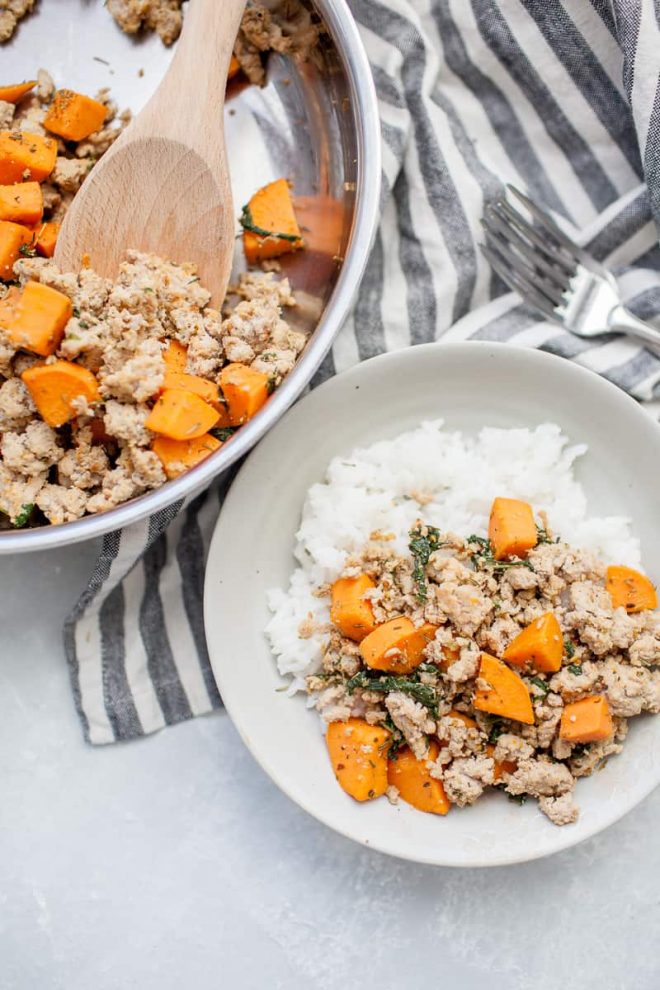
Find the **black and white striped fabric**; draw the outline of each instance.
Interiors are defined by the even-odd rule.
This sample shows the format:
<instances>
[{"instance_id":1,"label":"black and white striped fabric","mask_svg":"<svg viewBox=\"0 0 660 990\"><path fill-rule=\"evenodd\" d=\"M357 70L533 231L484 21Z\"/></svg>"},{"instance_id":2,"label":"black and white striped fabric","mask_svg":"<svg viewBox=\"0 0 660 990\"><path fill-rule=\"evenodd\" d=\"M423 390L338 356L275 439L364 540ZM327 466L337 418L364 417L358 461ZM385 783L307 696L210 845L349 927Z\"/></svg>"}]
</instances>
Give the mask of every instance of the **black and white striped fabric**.
<instances>
[{"instance_id":1,"label":"black and white striped fabric","mask_svg":"<svg viewBox=\"0 0 660 990\"><path fill-rule=\"evenodd\" d=\"M660 314L660 252L655 220L660 214L660 30L655 0L349 0L370 57L379 94L384 154L384 184L381 227L355 309L313 384L379 353L427 341L479 339L539 347L578 362L604 375L658 413L660 396L660 360L626 339L587 343L538 318L494 277L478 248L483 205L511 181L555 215L569 233L618 274L625 297L637 315L650 320ZM96 745L130 739L222 706L209 665L202 624L202 579L207 542L229 480L225 477L203 496L107 538L90 584L66 625L65 638L75 696L87 740Z\"/></svg>"}]
</instances>

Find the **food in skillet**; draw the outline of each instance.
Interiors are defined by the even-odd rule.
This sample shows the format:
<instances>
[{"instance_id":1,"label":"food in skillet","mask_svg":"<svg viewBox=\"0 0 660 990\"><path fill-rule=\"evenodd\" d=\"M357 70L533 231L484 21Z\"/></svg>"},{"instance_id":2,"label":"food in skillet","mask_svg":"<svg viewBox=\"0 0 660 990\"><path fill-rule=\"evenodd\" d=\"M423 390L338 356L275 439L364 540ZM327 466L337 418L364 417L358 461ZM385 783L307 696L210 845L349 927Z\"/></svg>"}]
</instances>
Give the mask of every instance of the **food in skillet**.
<instances>
[{"instance_id":1,"label":"food in skillet","mask_svg":"<svg viewBox=\"0 0 660 990\"><path fill-rule=\"evenodd\" d=\"M243 274L227 296L222 314L208 306L210 294L200 283L193 265L178 265L130 250L116 280L103 279L88 267L77 275L60 273L52 260L62 217L95 160L111 146L129 117L123 115L115 125L116 111L105 90L94 99L67 89L55 90L51 77L42 71L35 80L0 88L0 528L59 523L106 510L165 483L213 453L259 411L295 363L307 339L283 318L296 304L288 281L265 271ZM281 179L256 192L242 213L244 251L248 264L277 268L277 257L304 247L287 180Z\"/></svg>"},{"instance_id":2,"label":"food in skillet","mask_svg":"<svg viewBox=\"0 0 660 990\"><path fill-rule=\"evenodd\" d=\"M589 520L581 490L567 472L566 456L557 447L558 430L546 426L536 431L485 431L475 447L426 423L422 429L332 463L328 483L311 489L296 551L302 563L287 594L275 592L270 603L275 612L268 631L282 670L294 672L324 719L330 761L339 785L358 802L386 796L439 816L475 802L492 787L505 792L512 801L537 798L540 810L558 826L576 821L579 812L573 796L576 781L600 768L623 747L630 719L644 712L660 713L660 619L656 589L639 568L607 562L583 544L599 540L603 551L634 559L638 551L622 520ZM537 486L549 515L507 491L492 501L487 528L480 529L485 492L508 480L512 488ZM575 542L553 531L547 515L564 521ZM453 525L470 525L473 519L478 531L456 533ZM531 480L525 477L525 455Z\"/></svg>"}]
</instances>

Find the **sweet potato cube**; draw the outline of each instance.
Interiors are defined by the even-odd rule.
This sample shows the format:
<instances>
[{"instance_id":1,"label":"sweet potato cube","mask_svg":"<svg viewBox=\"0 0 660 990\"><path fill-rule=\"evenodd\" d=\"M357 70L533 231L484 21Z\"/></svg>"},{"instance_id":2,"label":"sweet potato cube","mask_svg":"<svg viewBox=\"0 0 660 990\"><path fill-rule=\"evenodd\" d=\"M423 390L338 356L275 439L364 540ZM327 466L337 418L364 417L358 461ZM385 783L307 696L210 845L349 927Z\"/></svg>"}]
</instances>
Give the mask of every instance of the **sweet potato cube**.
<instances>
[{"instance_id":1,"label":"sweet potato cube","mask_svg":"<svg viewBox=\"0 0 660 990\"><path fill-rule=\"evenodd\" d=\"M222 443L211 434L207 433L202 436L188 440L179 441L163 436L156 437L150 446L160 459L168 479L174 478L200 463L221 447Z\"/></svg>"},{"instance_id":2,"label":"sweet potato cube","mask_svg":"<svg viewBox=\"0 0 660 990\"><path fill-rule=\"evenodd\" d=\"M0 184L22 183L27 180L41 182L49 176L55 166L57 157L57 143L54 138L43 137L29 132L4 130L0 134Z\"/></svg>"},{"instance_id":3,"label":"sweet potato cube","mask_svg":"<svg viewBox=\"0 0 660 990\"><path fill-rule=\"evenodd\" d=\"M40 183L31 181L9 185L0 185L0 220L28 225L32 225L40 222L43 214L43 196Z\"/></svg>"},{"instance_id":4,"label":"sweet potato cube","mask_svg":"<svg viewBox=\"0 0 660 990\"><path fill-rule=\"evenodd\" d=\"M477 729L478 726L475 720L474 720L464 713L456 709L451 709L447 716L459 720L468 728Z\"/></svg>"},{"instance_id":5,"label":"sweet potato cube","mask_svg":"<svg viewBox=\"0 0 660 990\"><path fill-rule=\"evenodd\" d=\"M637 613L648 609L652 610L658 608L658 598L656 590L650 579L643 574L631 568L623 566L610 566L607 571L606 586L612 600L614 607L624 607L628 613Z\"/></svg>"},{"instance_id":6,"label":"sweet potato cube","mask_svg":"<svg viewBox=\"0 0 660 990\"><path fill-rule=\"evenodd\" d=\"M230 80L236 76L241 70L241 66L238 60L235 55L232 55L230 61L228 72L228 80Z\"/></svg>"},{"instance_id":7,"label":"sweet potato cube","mask_svg":"<svg viewBox=\"0 0 660 990\"><path fill-rule=\"evenodd\" d=\"M21 376L29 390L39 413L44 421L54 428L60 427L74 417L78 411L75 407L75 399L82 399L89 405L101 399L96 379L93 373L84 367L65 360L59 360L49 364L36 365L26 370Z\"/></svg>"},{"instance_id":8,"label":"sweet potato cube","mask_svg":"<svg viewBox=\"0 0 660 990\"><path fill-rule=\"evenodd\" d=\"M17 84L13 84L0 86L0 101L15 104L19 102L24 96L34 88L36 84L36 80L32 80Z\"/></svg>"},{"instance_id":9,"label":"sweet potato cube","mask_svg":"<svg viewBox=\"0 0 660 990\"><path fill-rule=\"evenodd\" d=\"M57 93L45 118L44 123L45 128L67 141L80 141L101 128L107 116L108 110L103 104L89 97L68 89L61 89Z\"/></svg>"},{"instance_id":10,"label":"sweet potato cube","mask_svg":"<svg viewBox=\"0 0 660 990\"><path fill-rule=\"evenodd\" d=\"M479 679L487 683L488 687L476 687L473 705L476 709L527 724L534 724L534 713L530 693L522 679L504 663L486 653L482 653L479 672Z\"/></svg>"},{"instance_id":11,"label":"sweet potato cube","mask_svg":"<svg viewBox=\"0 0 660 990\"><path fill-rule=\"evenodd\" d=\"M374 799L383 795L388 787L388 771L387 750L391 737L389 731L378 726L371 726L364 719L352 718L344 722L334 722L329 725L325 736L332 765L337 781L345 792L359 802Z\"/></svg>"},{"instance_id":12,"label":"sweet potato cube","mask_svg":"<svg viewBox=\"0 0 660 990\"><path fill-rule=\"evenodd\" d=\"M253 264L298 250L303 247L301 232L295 214L291 197L289 184L286 179L278 179L257 191L243 210L241 221L244 230L243 239L245 257L249 264Z\"/></svg>"},{"instance_id":13,"label":"sweet potato cube","mask_svg":"<svg viewBox=\"0 0 660 990\"><path fill-rule=\"evenodd\" d=\"M167 389L160 395L145 424L149 430L175 440L190 440L204 435L217 424L219 416L216 410L195 393L181 389Z\"/></svg>"},{"instance_id":14,"label":"sweet potato cube","mask_svg":"<svg viewBox=\"0 0 660 990\"><path fill-rule=\"evenodd\" d=\"M163 358L165 362L167 371L185 373L187 365L187 348L177 340L170 340L163 352Z\"/></svg>"},{"instance_id":15,"label":"sweet potato cube","mask_svg":"<svg viewBox=\"0 0 660 990\"><path fill-rule=\"evenodd\" d=\"M495 746L492 744L487 744L486 748L486 752L489 757L493 758L494 762L493 775L493 784L498 783L502 778L505 773L511 774L515 772L517 768L517 763L509 760L498 760L494 758Z\"/></svg>"},{"instance_id":16,"label":"sweet potato cube","mask_svg":"<svg viewBox=\"0 0 660 990\"><path fill-rule=\"evenodd\" d=\"M388 783L397 788L401 799L422 812L443 815L447 814L451 806L441 781L431 776L428 763L436 760L439 752L438 742L431 741L427 759L418 760L407 746L397 752L396 757L388 761Z\"/></svg>"},{"instance_id":17,"label":"sweet potato cube","mask_svg":"<svg viewBox=\"0 0 660 990\"><path fill-rule=\"evenodd\" d=\"M206 402L213 405L219 404L220 399L218 386L200 376L184 373L166 370L162 388L181 389L193 392L201 397Z\"/></svg>"},{"instance_id":18,"label":"sweet potato cube","mask_svg":"<svg viewBox=\"0 0 660 990\"><path fill-rule=\"evenodd\" d=\"M52 355L58 347L63 337L65 328L72 314L72 306L69 298L55 289L37 282L29 281L22 292L11 293L3 301L4 305L0 306L0 323L12 343L17 347L45 357Z\"/></svg>"},{"instance_id":19,"label":"sweet potato cube","mask_svg":"<svg viewBox=\"0 0 660 990\"><path fill-rule=\"evenodd\" d=\"M38 254L44 257L53 258L61 225L55 222L47 222L39 225L35 230L35 246Z\"/></svg>"},{"instance_id":20,"label":"sweet potato cube","mask_svg":"<svg viewBox=\"0 0 660 990\"><path fill-rule=\"evenodd\" d=\"M505 650L502 658L509 663L518 666L525 666L529 665L542 672L555 672L560 669L563 655L563 637L559 623L553 612L547 612L523 629L514 639Z\"/></svg>"},{"instance_id":21,"label":"sweet potato cube","mask_svg":"<svg viewBox=\"0 0 660 990\"><path fill-rule=\"evenodd\" d=\"M605 740L612 735L614 728L609 706L607 699L604 695L593 695L566 705L562 714L560 726L560 738L571 743L587 743Z\"/></svg>"},{"instance_id":22,"label":"sweet potato cube","mask_svg":"<svg viewBox=\"0 0 660 990\"><path fill-rule=\"evenodd\" d=\"M265 374L240 363L233 363L224 367L220 373L220 385L228 407L230 425L239 426L253 418L266 402L270 394L269 379Z\"/></svg>"},{"instance_id":23,"label":"sweet potato cube","mask_svg":"<svg viewBox=\"0 0 660 990\"><path fill-rule=\"evenodd\" d=\"M331 593L331 620L343 636L359 642L375 629L376 625L370 602L364 598L365 592L375 587L375 583L368 574L363 573L355 577L342 578L334 582Z\"/></svg>"},{"instance_id":24,"label":"sweet potato cube","mask_svg":"<svg viewBox=\"0 0 660 990\"><path fill-rule=\"evenodd\" d=\"M9 281L14 279L13 266L21 255L21 248L33 240L33 232L25 226L7 221L0 221L0 280Z\"/></svg>"},{"instance_id":25,"label":"sweet potato cube","mask_svg":"<svg viewBox=\"0 0 660 990\"><path fill-rule=\"evenodd\" d=\"M360 642L360 652L365 663L371 668L385 671L396 674L406 674L414 670L424 659L423 651L435 637L437 627L428 623L417 628L409 618L401 616L379 625Z\"/></svg>"},{"instance_id":26,"label":"sweet potato cube","mask_svg":"<svg viewBox=\"0 0 660 990\"><path fill-rule=\"evenodd\" d=\"M531 506L527 503L519 500L499 497L494 499L489 522L489 536L495 558L499 560L511 557L525 558L529 550L536 546L539 539Z\"/></svg>"}]
</instances>

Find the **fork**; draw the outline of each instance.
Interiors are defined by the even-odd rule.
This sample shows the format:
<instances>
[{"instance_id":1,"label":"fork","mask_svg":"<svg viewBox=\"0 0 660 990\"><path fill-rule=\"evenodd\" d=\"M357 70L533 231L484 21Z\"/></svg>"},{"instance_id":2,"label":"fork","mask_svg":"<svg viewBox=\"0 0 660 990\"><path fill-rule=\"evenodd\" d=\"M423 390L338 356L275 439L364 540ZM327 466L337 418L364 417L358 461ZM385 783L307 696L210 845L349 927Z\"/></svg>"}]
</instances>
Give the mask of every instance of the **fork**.
<instances>
[{"instance_id":1,"label":"fork","mask_svg":"<svg viewBox=\"0 0 660 990\"><path fill-rule=\"evenodd\" d=\"M493 269L511 289L518 292L525 302L537 309L548 319L559 324L578 336L587 338L623 333L641 340L651 350L660 356L660 331L634 316L623 304L615 278L607 269L565 235L549 216L514 186L508 185L505 189L522 204L531 218L531 222L505 195L486 207L482 222L487 242L480 248Z\"/></svg>"}]
</instances>

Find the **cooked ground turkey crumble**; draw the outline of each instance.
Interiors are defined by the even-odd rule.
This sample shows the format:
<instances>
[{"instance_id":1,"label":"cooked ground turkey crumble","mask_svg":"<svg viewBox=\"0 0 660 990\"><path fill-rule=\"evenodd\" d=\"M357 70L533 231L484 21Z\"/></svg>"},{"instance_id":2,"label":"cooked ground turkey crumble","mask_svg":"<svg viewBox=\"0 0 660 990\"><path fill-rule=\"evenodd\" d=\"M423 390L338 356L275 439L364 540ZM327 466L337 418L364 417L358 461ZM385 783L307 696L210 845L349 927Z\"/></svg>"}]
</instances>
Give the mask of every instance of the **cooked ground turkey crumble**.
<instances>
[{"instance_id":1,"label":"cooked ground turkey crumble","mask_svg":"<svg viewBox=\"0 0 660 990\"><path fill-rule=\"evenodd\" d=\"M283 309L296 306L288 281L267 273L244 273L229 293L223 314L209 307L210 293L199 283L194 265L176 265L152 256L129 251L116 280L104 279L89 268L77 275L61 273L52 260L25 257L17 262L14 270L22 285L33 279L69 296L74 309L57 352L45 362L63 359L83 366L95 374L102 400L90 406L81 398L73 420L56 430L40 419L21 374L41 359L15 348L0 331L0 449L0 508L6 524L24 525L26 507L37 506L29 522L60 523L112 508L167 481L160 458L149 448L155 435L144 425L165 376L164 350L173 339L188 348L186 372L216 383L222 366L236 362L269 374L274 388L293 366L306 341L305 335L293 330L282 317ZM0 286L0 300L7 290Z\"/></svg>"},{"instance_id":2,"label":"cooked ground turkey crumble","mask_svg":"<svg viewBox=\"0 0 660 990\"><path fill-rule=\"evenodd\" d=\"M357 643L330 625L319 671L307 678L307 690L327 724L356 718L391 730L391 756L405 744L443 785L447 799L460 807L474 803L489 786L497 786L518 802L534 796L548 819L560 826L576 821L579 812L572 796L576 780L604 766L608 757L621 751L630 718L643 712L660 713L660 613L648 609L631 615L622 607L615 608L605 586L606 566L591 553L577 550L543 532L545 540L529 552L527 560L498 564L481 545L453 534L439 534L441 548L432 553L423 569L425 599L421 602L414 555L397 555L388 544L387 534L375 533L361 554L349 560L341 578L367 574L376 585L364 593L378 625L405 615L419 628L426 622L438 627L433 640L425 648L421 665L413 672L396 678L366 666ZM521 630L550 611L557 617L565 642L561 669L552 674L515 666L532 698L534 725L497 717L474 708L475 690L485 687L479 676L482 651L499 658ZM609 738L587 744L571 744L560 737L560 722L565 705L596 693L606 697L614 728ZM385 793L392 802L398 800L397 788L390 785ZM430 760L430 745L439 746L437 758ZM330 596L329 586L318 588L319 597ZM467 715L474 725L463 723L456 713ZM494 776L496 761L508 764ZM416 533L426 532L421 522ZM309 628L298 632L309 637Z\"/></svg>"},{"instance_id":3,"label":"cooked ground turkey crumble","mask_svg":"<svg viewBox=\"0 0 660 990\"><path fill-rule=\"evenodd\" d=\"M264 54L273 51L302 60L307 59L317 45L321 28L313 14L298 0L267 0L260 2L249 0L233 52L250 83L261 85L265 78ZM136 34L142 31L155 31L166 45L171 45L179 36L183 23L182 0L108 0L107 7L121 29L128 34Z\"/></svg>"},{"instance_id":4,"label":"cooked ground turkey crumble","mask_svg":"<svg viewBox=\"0 0 660 990\"><path fill-rule=\"evenodd\" d=\"M36 0L0 0L0 44L7 42L11 39L17 27L20 20L32 11L35 6Z\"/></svg>"}]
</instances>

